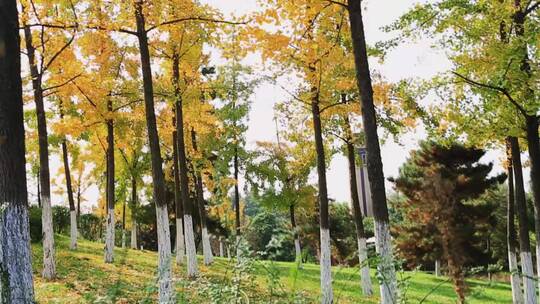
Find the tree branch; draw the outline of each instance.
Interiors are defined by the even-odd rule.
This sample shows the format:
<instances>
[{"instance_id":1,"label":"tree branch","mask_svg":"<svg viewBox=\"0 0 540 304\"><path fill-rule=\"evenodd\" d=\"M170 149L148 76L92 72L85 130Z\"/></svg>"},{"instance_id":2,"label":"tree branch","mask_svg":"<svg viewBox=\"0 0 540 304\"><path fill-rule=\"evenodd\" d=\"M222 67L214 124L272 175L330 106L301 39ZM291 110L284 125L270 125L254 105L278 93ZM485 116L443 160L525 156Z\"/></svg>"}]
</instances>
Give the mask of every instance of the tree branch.
<instances>
[{"instance_id":1,"label":"tree branch","mask_svg":"<svg viewBox=\"0 0 540 304\"><path fill-rule=\"evenodd\" d=\"M146 33L150 33L149 32L162 26L174 24L187 21L200 21L214 23L221 23L233 25L238 25L247 24L249 21L234 22L234 21L221 20L204 17L182 17L184 18L179 18L166 21L150 27L146 29Z\"/></svg>"},{"instance_id":2,"label":"tree branch","mask_svg":"<svg viewBox=\"0 0 540 304\"><path fill-rule=\"evenodd\" d=\"M454 71L452 71L453 74L462 79L467 83L475 86L485 88L499 92L503 94L524 116L529 116L526 111L520 104L515 101L508 91L504 88L491 85L478 82L470 79Z\"/></svg>"},{"instance_id":3,"label":"tree branch","mask_svg":"<svg viewBox=\"0 0 540 304\"><path fill-rule=\"evenodd\" d=\"M43 93L44 92L48 90L56 89L64 86L73 81L82 75L82 73L80 73L75 76L69 79L63 83L49 87L45 88L42 89Z\"/></svg>"}]
</instances>

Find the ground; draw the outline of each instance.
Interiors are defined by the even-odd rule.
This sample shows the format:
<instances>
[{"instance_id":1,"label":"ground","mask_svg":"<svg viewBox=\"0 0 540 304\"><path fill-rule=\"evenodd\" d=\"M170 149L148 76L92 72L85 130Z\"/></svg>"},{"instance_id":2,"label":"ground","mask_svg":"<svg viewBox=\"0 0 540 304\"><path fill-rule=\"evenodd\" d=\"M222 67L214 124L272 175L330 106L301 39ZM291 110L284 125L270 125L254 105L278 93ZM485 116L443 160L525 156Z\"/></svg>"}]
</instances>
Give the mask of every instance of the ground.
<instances>
[{"instance_id":1,"label":"ground","mask_svg":"<svg viewBox=\"0 0 540 304\"><path fill-rule=\"evenodd\" d=\"M42 254L40 245L33 244L33 254L36 298L39 303L156 303L155 277L157 256L155 252L116 248L114 264L103 263L103 244L80 240L79 247L76 251L69 250L69 238L58 235L56 239L57 249L57 265L58 279L54 281L45 281L40 277ZM175 266L174 273L178 303L316 303L319 291L319 265L307 264L300 268L294 263L259 261L247 260L235 267L235 260L230 261L225 258L216 258L215 263L208 268L199 263L202 276L193 282L184 278L185 268ZM403 293L409 303L455 303L455 296L451 284L443 277L437 277L423 272L405 272L400 274ZM359 273L357 268L346 268L334 267L333 272L333 284L336 303L378 303L378 296L367 297L361 296ZM468 303L512 303L510 284L499 282L490 282L483 280L469 280ZM374 270L372 280L376 282ZM378 294L378 286L374 292Z\"/></svg>"}]
</instances>

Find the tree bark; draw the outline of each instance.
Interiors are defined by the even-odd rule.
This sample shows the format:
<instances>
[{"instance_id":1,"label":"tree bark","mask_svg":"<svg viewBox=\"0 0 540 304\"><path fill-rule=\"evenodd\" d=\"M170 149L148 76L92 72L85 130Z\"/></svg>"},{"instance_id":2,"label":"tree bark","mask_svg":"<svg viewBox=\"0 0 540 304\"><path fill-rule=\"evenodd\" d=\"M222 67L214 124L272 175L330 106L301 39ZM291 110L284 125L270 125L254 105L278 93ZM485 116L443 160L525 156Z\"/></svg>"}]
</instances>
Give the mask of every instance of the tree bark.
<instances>
[{"instance_id":1,"label":"tree bark","mask_svg":"<svg viewBox=\"0 0 540 304\"><path fill-rule=\"evenodd\" d=\"M153 184L153 193L156 206L156 212L158 243L158 265L159 303L175 303L175 295L173 283L171 279L171 250L169 224L167 205L165 198L165 187L160 147L154 107L154 98L151 67L150 57L147 33L145 26L145 19L141 0L134 1L137 32L141 60L146 118L150 149Z\"/></svg>"},{"instance_id":2,"label":"tree bark","mask_svg":"<svg viewBox=\"0 0 540 304\"><path fill-rule=\"evenodd\" d=\"M184 216L184 228L185 242L187 261L187 271L188 277L193 278L198 275L198 269L196 255L196 250L194 233L192 215L193 217L194 207L189 195L189 182L187 172L187 165L186 150L184 136L183 109L183 103L179 86L179 66L178 68L179 59L177 53L173 65L173 82L175 86L176 108L176 114L177 142L179 166L180 189L183 206Z\"/></svg>"},{"instance_id":3,"label":"tree bark","mask_svg":"<svg viewBox=\"0 0 540 304\"><path fill-rule=\"evenodd\" d=\"M321 292L322 296L321 303L325 304L333 303L333 296L331 270L331 256L330 239L329 224L328 201L326 171L325 156L322 133L322 125L320 115L318 89L312 87L312 99L311 106L313 121L314 135L317 159L317 171L318 175L319 199L320 235L321 249L320 265L321 281Z\"/></svg>"},{"instance_id":4,"label":"tree bark","mask_svg":"<svg viewBox=\"0 0 540 304\"><path fill-rule=\"evenodd\" d=\"M62 146L62 153L64 169L65 176L66 182L66 188L68 199L70 211L70 250L77 250L77 216L75 208L75 204L73 194L73 190L69 162L69 157L67 145L67 138L63 138L61 146ZM61 102L59 107L60 117L62 121L64 117L63 105Z\"/></svg>"},{"instance_id":5,"label":"tree bark","mask_svg":"<svg viewBox=\"0 0 540 304\"><path fill-rule=\"evenodd\" d=\"M353 143L352 132L349 120L346 116L345 120L347 131L347 137L348 141L346 142L347 150L347 155L349 167L350 187L352 208L354 217L357 237L358 247L359 264L361 276L361 283L363 294L368 296L373 294L369 270L369 264L367 252L367 247L365 234L357 187L356 170L355 151Z\"/></svg>"},{"instance_id":6,"label":"tree bark","mask_svg":"<svg viewBox=\"0 0 540 304\"><path fill-rule=\"evenodd\" d=\"M295 209L295 204L291 203L289 207L289 210L291 225L293 233L294 240L295 246L295 250L296 262L298 263L302 263L302 256L301 245L299 237L298 228L296 224Z\"/></svg>"},{"instance_id":7,"label":"tree bark","mask_svg":"<svg viewBox=\"0 0 540 304\"><path fill-rule=\"evenodd\" d=\"M506 151L507 155L507 166L508 184L507 207L507 235L508 257L509 268L513 302L515 304L523 304L523 295L521 291L521 285L517 260L518 252L518 245L517 236L515 228L515 210L514 183L514 179L511 149L509 141L507 139L507 147Z\"/></svg>"},{"instance_id":8,"label":"tree bark","mask_svg":"<svg viewBox=\"0 0 540 304\"><path fill-rule=\"evenodd\" d=\"M34 303L34 296L29 229L27 187L25 164L25 142L20 55L20 43L17 4L15 0L0 1L0 10L4 14L0 21L0 40L3 44L3 51L0 57L0 198L0 278L0 303Z\"/></svg>"},{"instance_id":9,"label":"tree bark","mask_svg":"<svg viewBox=\"0 0 540 304\"><path fill-rule=\"evenodd\" d=\"M112 119L107 119L106 123L107 129L107 143L106 160L107 182L106 192L107 210L107 220L104 259L105 263L112 263L114 260L115 234L115 171L114 148L114 123ZM107 103L107 108L110 115L112 112L112 102L110 99Z\"/></svg>"},{"instance_id":10,"label":"tree bark","mask_svg":"<svg viewBox=\"0 0 540 304\"><path fill-rule=\"evenodd\" d=\"M240 205L240 201L239 184L238 186L239 178L239 164L238 147L238 143L235 143L234 151L233 166L235 183L234 188L234 199L235 219L235 223L236 233L237 243L241 233L241 226Z\"/></svg>"},{"instance_id":11,"label":"tree bark","mask_svg":"<svg viewBox=\"0 0 540 304\"><path fill-rule=\"evenodd\" d=\"M199 209L199 213L201 225L201 233L204 262L205 265L210 265L213 261L213 257L212 250L210 242L210 237L208 233L207 224L207 217L204 198L203 183L202 179L201 168L194 163L193 162L196 191L197 203ZM197 143L197 136L195 131L192 127L191 134L192 142L192 146L195 152L199 151L198 150Z\"/></svg>"},{"instance_id":12,"label":"tree bark","mask_svg":"<svg viewBox=\"0 0 540 304\"><path fill-rule=\"evenodd\" d=\"M388 213L383 169L380 150L379 140L377 132L377 124L375 110L373 100L373 91L368 60L361 6L361 0L348 0L347 7L349 13L349 17L353 47L357 84L360 95L362 115L367 153L367 168L372 200L375 226L376 246L376 251L380 255L381 260L378 266L378 271L384 279L380 285L381 303L396 303L398 295L396 275L394 266Z\"/></svg>"},{"instance_id":13,"label":"tree bark","mask_svg":"<svg viewBox=\"0 0 540 304\"><path fill-rule=\"evenodd\" d=\"M40 181L40 177L39 170L36 176L37 178L36 182L37 186L37 192L38 206L41 210L42 207L41 200Z\"/></svg>"},{"instance_id":14,"label":"tree bark","mask_svg":"<svg viewBox=\"0 0 540 304\"><path fill-rule=\"evenodd\" d=\"M37 117L38 138L39 152L40 174L40 180L42 211L43 249L43 269L42 276L46 279L54 279L56 275L54 235L52 220L52 215L50 183L49 155L47 127L43 96L42 79L35 57L35 48L33 45L31 28L25 24L24 29L27 52L32 80L32 85Z\"/></svg>"},{"instance_id":15,"label":"tree bark","mask_svg":"<svg viewBox=\"0 0 540 304\"><path fill-rule=\"evenodd\" d=\"M132 222L131 231L131 242L130 247L133 249L138 249L137 242L137 217L136 219L137 213L137 183L136 178L133 174L131 184L132 191L131 192L132 196L130 210L131 208L131 218Z\"/></svg>"},{"instance_id":16,"label":"tree bark","mask_svg":"<svg viewBox=\"0 0 540 304\"><path fill-rule=\"evenodd\" d=\"M174 128L172 134L173 132L173 161L174 189L175 207L176 229L176 236L175 240L176 250L176 262L179 266L184 262L185 249L185 245L183 223L183 218L184 216L180 189L181 185L180 184L178 152L178 133L176 125L176 108L175 110L175 115L173 123ZM174 65L177 67L179 62L175 61Z\"/></svg>"},{"instance_id":17,"label":"tree bark","mask_svg":"<svg viewBox=\"0 0 540 304\"><path fill-rule=\"evenodd\" d=\"M532 258L530 244L526 200L523 178L520 150L518 139L514 137L507 138L511 148L511 153L515 182L515 197L519 228L520 252L521 263L523 276L524 296L525 303L536 303L536 294Z\"/></svg>"}]
</instances>

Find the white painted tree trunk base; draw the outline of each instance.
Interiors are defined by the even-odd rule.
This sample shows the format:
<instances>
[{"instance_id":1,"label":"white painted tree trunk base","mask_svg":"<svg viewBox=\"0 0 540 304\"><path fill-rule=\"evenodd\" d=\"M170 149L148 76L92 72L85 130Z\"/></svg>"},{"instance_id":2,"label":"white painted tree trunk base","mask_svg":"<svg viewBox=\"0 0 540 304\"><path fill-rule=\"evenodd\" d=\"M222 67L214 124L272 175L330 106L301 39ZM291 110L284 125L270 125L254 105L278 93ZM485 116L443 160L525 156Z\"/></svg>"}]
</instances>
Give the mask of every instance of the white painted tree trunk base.
<instances>
[{"instance_id":1,"label":"white painted tree trunk base","mask_svg":"<svg viewBox=\"0 0 540 304\"><path fill-rule=\"evenodd\" d=\"M331 272L331 259L330 236L329 229L325 229L321 227L320 230L321 255L320 259L321 297L321 304L332 304L333 302L332 275Z\"/></svg>"},{"instance_id":2,"label":"white painted tree trunk base","mask_svg":"<svg viewBox=\"0 0 540 304\"><path fill-rule=\"evenodd\" d=\"M294 241L295 245L295 249L296 263L301 264L302 262L302 254L300 240L297 238L296 237Z\"/></svg>"},{"instance_id":3,"label":"white painted tree trunk base","mask_svg":"<svg viewBox=\"0 0 540 304\"><path fill-rule=\"evenodd\" d=\"M440 277L441 276L440 265L440 260L436 260L435 263L435 275L436 277Z\"/></svg>"},{"instance_id":4,"label":"white painted tree trunk base","mask_svg":"<svg viewBox=\"0 0 540 304\"><path fill-rule=\"evenodd\" d=\"M184 222L186 250L187 264L187 273L188 277L193 278L198 276L198 270L196 252L192 219L191 215L184 214Z\"/></svg>"},{"instance_id":5,"label":"white painted tree trunk base","mask_svg":"<svg viewBox=\"0 0 540 304\"><path fill-rule=\"evenodd\" d=\"M42 277L46 279L54 279L56 276L55 255L54 234L52 220L52 209L50 199L50 197L42 196L42 220L43 242L43 266Z\"/></svg>"},{"instance_id":6,"label":"white painted tree trunk base","mask_svg":"<svg viewBox=\"0 0 540 304\"><path fill-rule=\"evenodd\" d=\"M104 262L107 263L113 263L114 259L115 234L115 222L114 209L108 209L107 219L106 234L105 239Z\"/></svg>"},{"instance_id":7,"label":"white painted tree trunk base","mask_svg":"<svg viewBox=\"0 0 540 304\"><path fill-rule=\"evenodd\" d=\"M162 206L156 206L157 227L158 241L158 261L159 303L169 304L176 303L176 299L173 282L172 281L171 261L172 263L169 223L167 205Z\"/></svg>"},{"instance_id":8,"label":"white painted tree trunk base","mask_svg":"<svg viewBox=\"0 0 540 304\"><path fill-rule=\"evenodd\" d=\"M138 249L137 242L137 222L134 220L133 219L131 230L131 238L130 243L131 241L130 247L133 249Z\"/></svg>"},{"instance_id":9,"label":"white painted tree trunk base","mask_svg":"<svg viewBox=\"0 0 540 304\"><path fill-rule=\"evenodd\" d=\"M219 241L219 253L220 257L224 257L224 242L222 238L220 238Z\"/></svg>"},{"instance_id":10,"label":"white painted tree trunk base","mask_svg":"<svg viewBox=\"0 0 540 304\"><path fill-rule=\"evenodd\" d=\"M185 249L184 228L183 221L181 218L176 218L176 262L179 266L180 265L184 263Z\"/></svg>"},{"instance_id":11,"label":"white painted tree trunk base","mask_svg":"<svg viewBox=\"0 0 540 304\"><path fill-rule=\"evenodd\" d=\"M392 304L398 302L398 298L396 274L393 259L390 230L389 222L375 220L376 251L380 257L380 261L377 268L379 274L382 278L380 284L381 304Z\"/></svg>"},{"instance_id":12,"label":"white painted tree trunk base","mask_svg":"<svg viewBox=\"0 0 540 304\"><path fill-rule=\"evenodd\" d=\"M77 239L78 235L77 226L77 215L75 210L70 210L70 249L72 250L76 250L77 248Z\"/></svg>"},{"instance_id":13,"label":"white painted tree trunk base","mask_svg":"<svg viewBox=\"0 0 540 304\"><path fill-rule=\"evenodd\" d=\"M34 303L34 296L30 241L28 213L27 207L23 206L17 206L8 202L4 202L0 209L0 278L0 303Z\"/></svg>"},{"instance_id":14,"label":"white painted tree trunk base","mask_svg":"<svg viewBox=\"0 0 540 304\"><path fill-rule=\"evenodd\" d=\"M373 293L372 284L370 276L369 264L368 257L367 244L365 238L358 238L358 243L359 263L361 279L361 284L363 295L367 296L371 296Z\"/></svg>"},{"instance_id":15,"label":"white painted tree trunk base","mask_svg":"<svg viewBox=\"0 0 540 304\"><path fill-rule=\"evenodd\" d=\"M124 229L122 229L122 247L120 248L125 249L126 247L126 230Z\"/></svg>"},{"instance_id":16,"label":"white painted tree trunk base","mask_svg":"<svg viewBox=\"0 0 540 304\"><path fill-rule=\"evenodd\" d=\"M523 279L524 297L525 303L536 303L536 295L533 265L531 254L530 252L521 252L520 257L521 255L521 263L522 267Z\"/></svg>"},{"instance_id":17,"label":"white painted tree trunk base","mask_svg":"<svg viewBox=\"0 0 540 304\"><path fill-rule=\"evenodd\" d=\"M208 266L208 265L212 264L213 260L213 256L210 242L210 238L206 227L205 226L202 230L202 243L204 260L204 264Z\"/></svg>"},{"instance_id":18,"label":"white painted tree trunk base","mask_svg":"<svg viewBox=\"0 0 540 304\"><path fill-rule=\"evenodd\" d=\"M523 294L521 290L521 285L517 260L517 256L515 252L510 251L508 252L509 258L509 265L510 279L512 291L513 304L523 304L524 302L523 298Z\"/></svg>"}]
</instances>

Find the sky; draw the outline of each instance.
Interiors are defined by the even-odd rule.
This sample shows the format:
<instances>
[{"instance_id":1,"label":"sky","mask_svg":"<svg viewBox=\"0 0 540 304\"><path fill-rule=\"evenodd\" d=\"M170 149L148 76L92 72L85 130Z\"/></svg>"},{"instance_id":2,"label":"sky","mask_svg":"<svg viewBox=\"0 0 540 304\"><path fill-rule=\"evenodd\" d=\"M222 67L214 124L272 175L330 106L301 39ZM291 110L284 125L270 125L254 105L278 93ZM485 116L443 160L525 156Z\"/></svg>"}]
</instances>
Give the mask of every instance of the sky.
<instances>
[{"instance_id":1,"label":"sky","mask_svg":"<svg viewBox=\"0 0 540 304\"><path fill-rule=\"evenodd\" d=\"M441 51L431 47L431 41L419 41L400 46L389 53L384 62L370 61L372 71L376 71L389 81L396 82L405 78L428 78L440 72L448 70L450 66L449 62ZM278 86L267 83L263 83L256 89L253 98L252 109L250 113L247 137L248 148L254 147L256 141L276 141L276 133L273 108L275 103L288 98L287 93ZM382 31L381 27L389 24L416 4L419 0L364 0L363 5L367 44L372 44L390 37ZM385 177L396 176L401 165L406 159L412 149L416 148L419 140L425 138L425 133L421 129L404 135L399 138L399 143L394 142L392 138L385 139L381 147L383 166ZM330 198L344 202L350 200L348 168L347 160L341 155L336 155L328 167L327 175L328 189ZM200 0L204 4L208 4L222 11L225 16L240 15L251 12L258 8L256 0ZM483 161L494 161L498 172L502 170L499 163L500 151L494 151L487 154ZM88 201L94 206L99 195L97 187L93 186L86 194ZM61 174L59 169L61 164L56 154L51 158L51 175ZM63 195L56 193L53 197L53 204L67 204ZM257 58L252 56L243 63L257 63ZM35 192L31 185L30 194L30 200ZM239 188L243 189L242 180ZM528 176L528 172L524 172L524 176ZM392 187L387 182L387 188Z\"/></svg>"}]
</instances>

